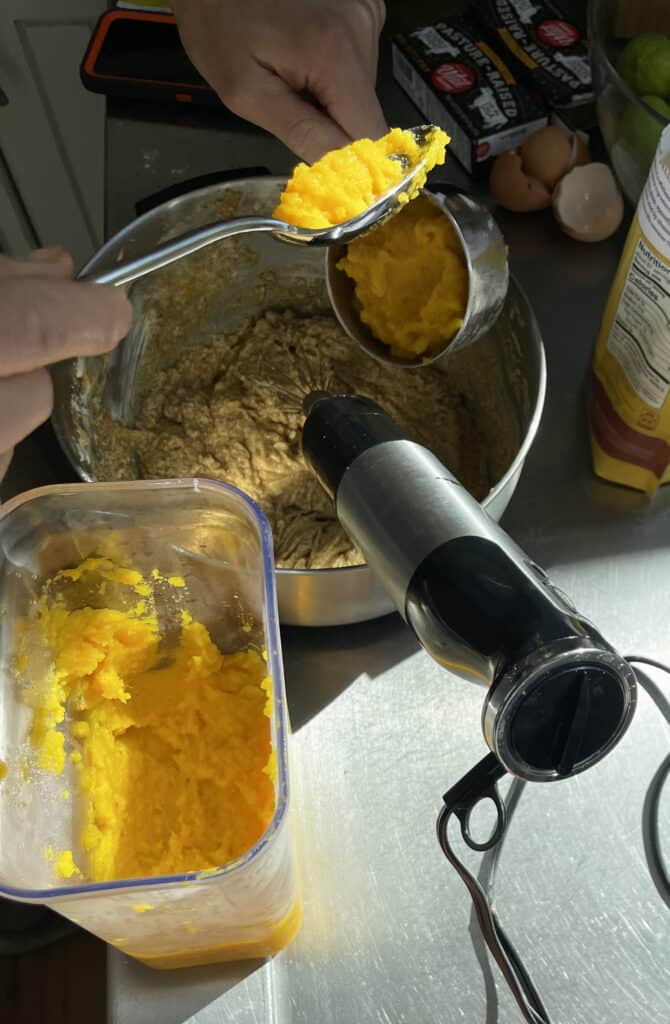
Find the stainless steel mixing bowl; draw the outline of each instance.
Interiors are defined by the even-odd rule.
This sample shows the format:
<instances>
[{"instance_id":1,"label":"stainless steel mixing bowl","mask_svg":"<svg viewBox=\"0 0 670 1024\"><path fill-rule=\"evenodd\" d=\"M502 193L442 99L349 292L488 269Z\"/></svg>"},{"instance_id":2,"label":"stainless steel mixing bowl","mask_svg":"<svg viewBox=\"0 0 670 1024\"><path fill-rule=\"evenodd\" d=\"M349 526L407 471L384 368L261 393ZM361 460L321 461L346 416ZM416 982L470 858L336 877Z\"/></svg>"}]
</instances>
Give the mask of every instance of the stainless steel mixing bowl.
<instances>
[{"instance_id":1,"label":"stainless steel mixing bowl","mask_svg":"<svg viewBox=\"0 0 670 1024\"><path fill-rule=\"evenodd\" d=\"M102 403L115 418L131 425L138 403L151 387L152 374L174 362L182 348L207 342L213 331L219 334L234 330L244 320L267 310L291 308L305 315L330 312L324 277L324 256L313 249L282 245L265 235L233 239L136 282L130 293L136 310L134 328L111 357L79 359L60 364L54 370L55 397L54 428L67 457L84 480L97 480L100 461L100 432L96 429L96 415ZM540 332L528 302L516 283L511 279L509 293L498 322L480 343L494 346L499 369L499 409L514 427L516 454L501 479L492 488L482 504L494 519L500 519L512 496L539 425L546 389L546 367ZM129 260L165 240L218 219L234 216L267 215L275 206L286 179L262 176L213 185L188 193L157 207L130 224L107 243L82 270L83 274L97 273L122 260ZM325 626L369 620L392 612L392 605L366 565L338 569L277 570L280 621L292 625ZM163 276L180 267L179 278L163 278L163 284L178 281L180 315L183 316L183 329L169 340L157 336L153 315L157 289Z\"/></svg>"}]
</instances>

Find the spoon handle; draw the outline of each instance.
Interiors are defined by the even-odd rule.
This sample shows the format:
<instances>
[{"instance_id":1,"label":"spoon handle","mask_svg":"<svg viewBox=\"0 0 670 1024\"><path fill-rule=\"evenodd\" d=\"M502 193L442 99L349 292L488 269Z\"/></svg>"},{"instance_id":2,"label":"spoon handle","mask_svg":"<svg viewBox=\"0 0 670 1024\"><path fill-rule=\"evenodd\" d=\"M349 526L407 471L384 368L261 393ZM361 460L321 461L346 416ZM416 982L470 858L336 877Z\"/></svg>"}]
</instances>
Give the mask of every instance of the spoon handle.
<instances>
[{"instance_id":1,"label":"spoon handle","mask_svg":"<svg viewBox=\"0 0 670 1024\"><path fill-rule=\"evenodd\" d=\"M241 234L256 232L270 232L286 229L286 225L276 219L250 216L214 223L194 231L190 231L166 242L153 250L135 259L120 263L114 267L98 273L80 275L78 279L83 282L119 286L127 285L137 279L144 276L211 244Z\"/></svg>"}]
</instances>

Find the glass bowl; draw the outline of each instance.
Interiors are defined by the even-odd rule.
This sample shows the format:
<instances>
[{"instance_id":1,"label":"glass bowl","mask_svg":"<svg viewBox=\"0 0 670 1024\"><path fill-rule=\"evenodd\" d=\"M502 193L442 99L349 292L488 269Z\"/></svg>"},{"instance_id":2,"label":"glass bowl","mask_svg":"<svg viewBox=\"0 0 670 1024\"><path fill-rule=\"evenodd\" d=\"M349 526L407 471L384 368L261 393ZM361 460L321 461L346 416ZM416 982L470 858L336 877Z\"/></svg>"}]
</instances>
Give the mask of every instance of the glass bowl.
<instances>
[{"instance_id":1,"label":"glass bowl","mask_svg":"<svg viewBox=\"0 0 670 1024\"><path fill-rule=\"evenodd\" d=\"M616 70L615 63L626 41L617 36L616 23L619 0L589 0L589 43L598 118L601 131L612 166L624 193L632 204L636 205L646 180L660 135L668 120L645 102L630 88Z\"/></svg>"}]
</instances>

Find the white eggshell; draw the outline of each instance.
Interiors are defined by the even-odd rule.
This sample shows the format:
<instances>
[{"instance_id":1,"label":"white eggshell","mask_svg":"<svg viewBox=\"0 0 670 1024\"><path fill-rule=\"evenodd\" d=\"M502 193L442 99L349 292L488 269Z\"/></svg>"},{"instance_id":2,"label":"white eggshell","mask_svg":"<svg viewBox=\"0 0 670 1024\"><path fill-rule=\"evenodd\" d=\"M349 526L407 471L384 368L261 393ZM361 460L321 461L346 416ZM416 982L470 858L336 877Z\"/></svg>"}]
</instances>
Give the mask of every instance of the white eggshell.
<instances>
[{"instance_id":1,"label":"white eggshell","mask_svg":"<svg viewBox=\"0 0 670 1024\"><path fill-rule=\"evenodd\" d=\"M562 230L570 236L580 241L597 242L610 237L620 225L624 210L623 200L615 179L608 165L596 162L578 166L566 174L556 186L552 203L555 216Z\"/></svg>"}]
</instances>

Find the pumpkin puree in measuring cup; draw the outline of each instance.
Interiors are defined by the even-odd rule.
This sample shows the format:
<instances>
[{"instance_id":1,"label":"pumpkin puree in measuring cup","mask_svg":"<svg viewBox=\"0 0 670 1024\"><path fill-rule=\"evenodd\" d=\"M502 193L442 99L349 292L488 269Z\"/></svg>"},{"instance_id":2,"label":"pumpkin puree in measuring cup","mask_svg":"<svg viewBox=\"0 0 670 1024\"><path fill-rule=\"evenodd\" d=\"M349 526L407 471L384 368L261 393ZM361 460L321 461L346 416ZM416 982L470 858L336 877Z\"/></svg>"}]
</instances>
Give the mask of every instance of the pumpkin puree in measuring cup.
<instances>
[{"instance_id":1,"label":"pumpkin puree in measuring cup","mask_svg":"<svg viewBox=\"0 0 670 1024\"><path fill-rule=\"evenodd\" d=\"M438 206L424 195L419 197L396 216L373 231L349 243L345 256L337 264L354 282L360 317L378 340L389 347L393 356L402 359L428 357L445 348L462 326L468 301L469 276L463 247L450 220Z\"/></svg>"}]
</instances>

